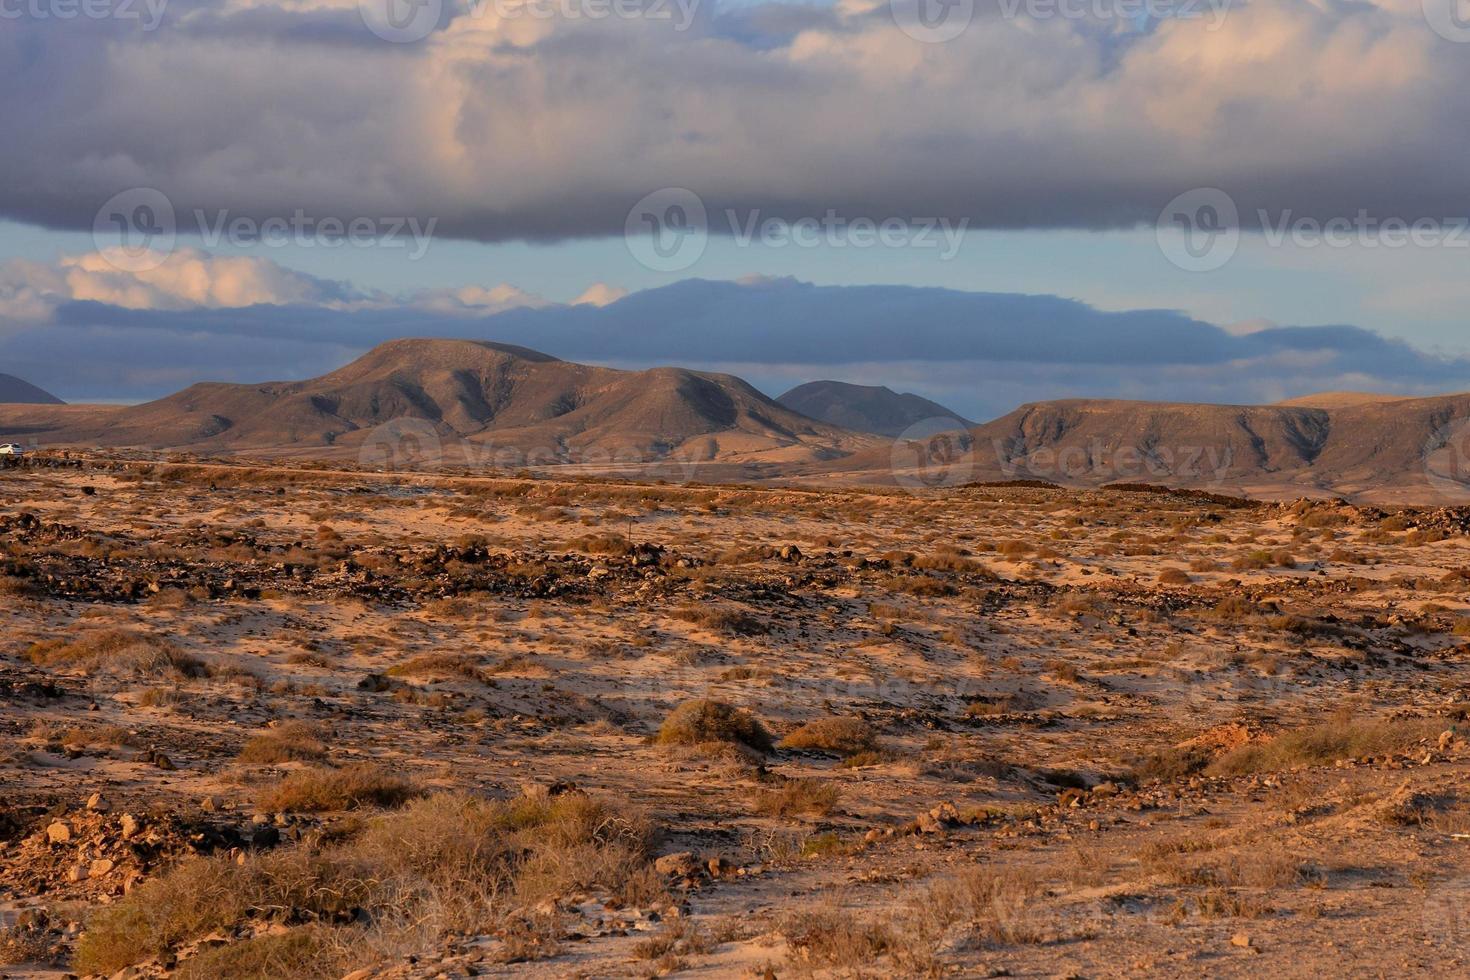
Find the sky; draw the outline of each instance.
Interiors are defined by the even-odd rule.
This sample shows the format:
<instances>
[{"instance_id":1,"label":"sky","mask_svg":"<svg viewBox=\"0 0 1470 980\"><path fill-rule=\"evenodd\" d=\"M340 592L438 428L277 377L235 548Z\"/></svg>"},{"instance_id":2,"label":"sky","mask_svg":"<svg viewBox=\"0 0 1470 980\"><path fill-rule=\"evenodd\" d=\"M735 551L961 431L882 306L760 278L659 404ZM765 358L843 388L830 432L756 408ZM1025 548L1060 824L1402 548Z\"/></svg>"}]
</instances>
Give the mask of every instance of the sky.
<instances>
[{"instance_id":1,"label":"sky","mask_svg":"<svg viewBox=\"0 0 1470 980\"><path fill-rule=\"evenodd\" d=\"M1470 34L1445 0L1273 0L863 0L818 4L660 0L96 0L0 0L0 128L23 136L0 145L0 366L71 400L147 400L199 380L254 381L308 377L341 364L393 331L513 340L565 357L633 367L672 362L739 373L770 393L818 376L893 385L983 419L1029 399L1088 396L1252 402L1340 387L1422 394L1470 387L1465 319L1470 212L1463 165L1470 94ZM1050 345L1021 344L1047 325Z\"/></svg>"}]
</instances>

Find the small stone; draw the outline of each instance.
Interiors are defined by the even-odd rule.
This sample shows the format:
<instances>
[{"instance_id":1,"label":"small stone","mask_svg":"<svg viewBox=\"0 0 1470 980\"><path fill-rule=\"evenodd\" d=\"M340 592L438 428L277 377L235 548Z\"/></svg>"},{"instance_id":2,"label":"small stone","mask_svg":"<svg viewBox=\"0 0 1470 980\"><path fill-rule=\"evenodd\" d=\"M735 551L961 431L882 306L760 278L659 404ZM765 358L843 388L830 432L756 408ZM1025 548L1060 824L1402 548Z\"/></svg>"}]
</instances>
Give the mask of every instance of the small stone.
<instances>
[{"instance_id":1,"label":"small stone","mask_svg":"<svg viewBox=\"0 0 1470 980\"><path fill-rule=\"evenodd\" d=\"M1245 933L1241 932L1233 935L1230 941L1232 946L1243 948L1249 948L1252 944L1251 938Z\"/></svg>"},{"instance_id":2,"label":"small stone","mask_svg":"<svg viewBox=\"0 0 1470 980\"><path fill-rule=\"evenodd\" d=\"M220 807L220 802L217 797L210 795L202 798L200 802L200 807L206 812L216 812Z\"/></svg>"},{"instance_id":3,"label":"small stone","mask_svg":"<svg viewBox=\"0 0 1470 980\"><path fill-rule=\"evenodd\" d=\"M98 812L106 812L109 808L109 803L103 795L99 792L95 792L86 800L86 807L89 811Z\"/></svg>"},{"instance_id":4,"label":"small stone","mask_svg":"<svg viewBox=\"0 0 1470 980\"><path fill-rule=\"evenodd\" d=\"M109 859L95 859L91 864L87 875L91 878L99 878L104 876L111 872L115 866L115 862Z\"/></svg>"},{"instance_id":5,"label":"small stone","mask_svg":"<svg viewBox=\"0 0 1470 980\"><path fill-rule=\"evenodd\" d=\"M48 840L52 843L64 843L70 840L72 835L70 827L64 821L55 821L47 827L46 833Z\"/></svg>"},{"instance_id":6,"label":"small stone","mask_svg":"<svg viewBox=\"0 0 1470 980\"><path fill-rule=\"evenodd\" d=\"M121 837L125 840L129 839L136 835L141 828L141 822L133 815L125 812L120 819L120 829Z\"/></svg>"},{"instance_id":7,"label":"small stone","mask_svg":"<svg viewBox=\"0 0 1470 980\"><path fill-rule=\"evenodd\" d=\"M1454 740L1455 734L1454 729L1447 729L1438 736L1437 747L1442 752L1447 750Z\"/></svg>"}]
</instances>

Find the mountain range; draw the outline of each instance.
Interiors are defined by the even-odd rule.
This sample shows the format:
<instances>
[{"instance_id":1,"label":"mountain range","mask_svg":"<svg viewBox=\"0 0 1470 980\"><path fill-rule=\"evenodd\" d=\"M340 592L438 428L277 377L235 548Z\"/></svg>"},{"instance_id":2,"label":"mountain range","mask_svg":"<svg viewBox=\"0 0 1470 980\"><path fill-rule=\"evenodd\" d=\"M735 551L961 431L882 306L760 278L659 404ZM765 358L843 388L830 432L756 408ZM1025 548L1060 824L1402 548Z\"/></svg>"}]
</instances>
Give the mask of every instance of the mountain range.
<instances>
[{"instance_id":1,"label":"mountain range","mask_svg":"<svg viewBox=\"0 0 1470 980\"><path fill-rule=\"evenodd\" d=\"M633 372L579 364L513 345L461 340L404 339L383 343L337 371L306 381L245 384L199 383L162 399L134 406L73 406L47 411L0 410L0 431L49 443L344 457L380 450L383 438L454 445L451 456L470 451L472 461L498 454L532 463L630 461L673 457L694 462L802 462L844 456L872 444L875 438L835 427L791 411L734 376L668 367Z\"/></svg>"},{"instance_id":2,"label":"mountain range","mask_svg":"<svg viewBox=\"0 0 1470 980\"><path fill-rule=\"evenodd\" d=\"M987 423L971 424L931 401L882 388L829 381L806 383L773 400L735 376L668 367L631 371L568 362L524 347L482 341L406 339L387 342L318 379L257 384L200 383L153 402L131 405L0 404L0 439L40 444L169 449L201 453L377 461L400 451L441 450L440 461L498 466L576 464L599 470L658 460L681 462L702 479L745 478L932 486L1035 480L1078 486L1142 482L1272 497L1336 495L1393 502L1470 502L1470 393L1414 399L1339 391L1257 406L1074 399L1029 403Z\"/></svg>"},{"instance_id":3,"label":"mountain range","mask_svg":"<svg viewBox=\"0 0 1470 980\"><path fill-rule=\"evenodd\" d=\"M62 404L61 399L38 387L22 379L9 374L0 373L0 403L37 404L46 404L57 405Z\"/></svg>"}]
</instances>

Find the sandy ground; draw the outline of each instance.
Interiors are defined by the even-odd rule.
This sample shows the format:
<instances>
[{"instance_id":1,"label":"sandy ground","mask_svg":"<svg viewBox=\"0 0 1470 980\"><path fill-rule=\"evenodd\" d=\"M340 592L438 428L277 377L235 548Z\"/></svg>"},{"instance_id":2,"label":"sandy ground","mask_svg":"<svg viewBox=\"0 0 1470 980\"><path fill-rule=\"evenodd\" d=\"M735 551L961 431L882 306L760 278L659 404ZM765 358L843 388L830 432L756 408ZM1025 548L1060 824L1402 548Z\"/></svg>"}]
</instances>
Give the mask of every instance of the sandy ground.
<instances>
[{"instance_id":1,"label":"sandy ground","mask_svg":"<svg viewBox=\"0 0 1470 980\"><path fill-rule=\"evenodd\" d=\"M325 767L369 762L435 789L505 798L562 784L646 813L658 829L657 851L725 861L670 883L678 918L713 938L663 957L639 945L669 927L669 909L621 928L598 928L597 893L563 895L560 925L541 956L505 963L496 934L446 937L413 960L373 963L366 975L691 976L963 974L968 976L1467 975L1470 966L1470 777L1463 719L1470 693L1470 540L1439 515L1392 514L1325 503L1248 506L1155 494L988 487L928 491L647 485L586 480L440 479L238 465L197 469L92 457L78 466L0 472L9 629L0 637L0 925L12 924L13 976L62 969L90 915L200 849L253 854L352 818L332 812L273 815L256 797L305 762L254 763L237 758L248 739L288 719L325 731ZM861 718L879 746L850 765L835 751L779 748L762 760L650 741L678 704L702 697L750 709L778 738L824 715ZM816 926L875 924L902 936L936 884L979 873L1000 884L992 898L924 937L925 959L845 941L849 955L828 954ZM206 665L209 677L152 676L44 653L114 629L159 639ZM199 840L94 872L111 826L125 812ZM1240 749L1304 730L1343 733L1342 749L1240 764ZM798 777L837 789L836 802L791 816L770 814L757 797ZM1414 733L1364 750L1354 730L1396 724ZM46 911L42 952L18 944L29 909ZM1193 764L1171 772L1156 761L1194 739ZM55 820L69 821L73 840L44 839ZM470 658L473 676L445 667L444 655ZM283 827L279 841L252 836L265 823Z\"/></svg>"}]
</instances>

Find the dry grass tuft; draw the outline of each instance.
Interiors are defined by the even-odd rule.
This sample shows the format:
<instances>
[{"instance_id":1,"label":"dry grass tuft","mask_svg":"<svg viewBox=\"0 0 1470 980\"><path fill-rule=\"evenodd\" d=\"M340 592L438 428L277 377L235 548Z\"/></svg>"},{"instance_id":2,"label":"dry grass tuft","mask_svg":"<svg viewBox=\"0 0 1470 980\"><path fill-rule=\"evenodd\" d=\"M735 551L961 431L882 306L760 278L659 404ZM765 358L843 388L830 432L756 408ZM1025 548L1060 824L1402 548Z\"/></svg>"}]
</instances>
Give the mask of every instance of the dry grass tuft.
<instances>
[{"instance_id":1,"label":"dry grass tuft","mask_svg":"<svg viewBox=\"0 0 1470 980\"><path fill-rule=\"evenodd\" d=\"M505 936L523 950L550 949L533 928L536 907L552 898L597 887L625 902L651 902L664 896L648 862L652 826L621 803L614 807L579 792L556 796L526 796L501 803L451 793L422 798L398 811L374 816L354 838L321 847L303 845L249 856L242 863L226 857L190 859L92 914L78 944L75 967L79 972L110 974L215 930L230 932L268 921L272 910L285 909L318 925L219 948L190 968L195 976L339 976L354 968L434 950L450 933L483 932Z\"/></svg>"},{"instance_id":2,"label":"dry grass tuft","mask_svg":"<svg viewBox=\"0 0 1470 980\"><path fill-rule=\"evenodd\" d=\"M761 753L770 753L774 747L771 735L761 721L748 711L723 702L711 700L696 700L681 704L669 715L660 727L656 740L659 744L680 745L697 745L705 743L731 743L741 745Z\"/></svg>"},{"instance_id":3,"label":"dry grass tuft","mask_svg":"<svg viewBox=\"0 0 1470 980\"><path fill-rule=\"evenodd\" d=\"M777 789L764 791L757 794L754 803L754 812L767 816L777 817L812 816L826 816L834 810L841 794L838 786L812 778L789 779Z\"/></svg>"},{"instance_id":4,"label":"dry grass tuft","mask_svg":"<svg viewBox=\"0 0 1470 980\"><path fill-rule=\"evenodd\" d=\"M805 723L782 740L781 747L792 749L812 749L834 753L846 757L877 750L876 734L869 723L862 718L830 716Z\"/></svg>"},{"instance_id":5,"label":"dry grass tuft","mask_svg":"<svg viewBox=\"0 0 1470 980\"><path fill-rule=\"evenodd\" d=\"M400 805L420 793L414 783L394 775L371 763L360 763L343 769L316 768L303 770L293 773L261 794L257 802L262 810L286 812L318 812L354 809L366 806L390 807Z\"/></svg>"},{"instance_id":6,"label":"dry grass tuft","mask_svg":"<svg viewBox=\"0 0 1470 980\"><path fill-rule=\"evenodd\" d=\"M326 749L319 726L304 721L286 721L248 740L239 754L238 761L259 764L275 764L292 761L318 761L326 757Z\"/></svg>"},{"instance_id":7,"label":"dry grass tuft","mask_svg":"<svg viewBox=\"0 0 1470 980\"><path fill-rule=\"evenodd\" d=\"M1337 760L1406 751L1423 739L1433 738L1451 726L1444 719L1362 720L1339 716L1320 723L1285 732L1267 741L1250 743L1225 754L1209 765L1208 772L1219 775L1236 775L1286 769L1298 766L1331 764Z\"/></svg>"},{"instance_id":8,"label":"dry grass tuft","mask_svg":"<svg viewBox=\"0 0 1470 980\"><path fill-rule=\"evenodd\" d=\"M88 674L103 673L121 676L193 678L208 676L209 672L203 661L184 653L167 641L131 630L112 629L88 634L70 641L60 639L36 642L26 651L26 659L39 666L58 666L79 668Z\"/></svg>"}]
</instances>

